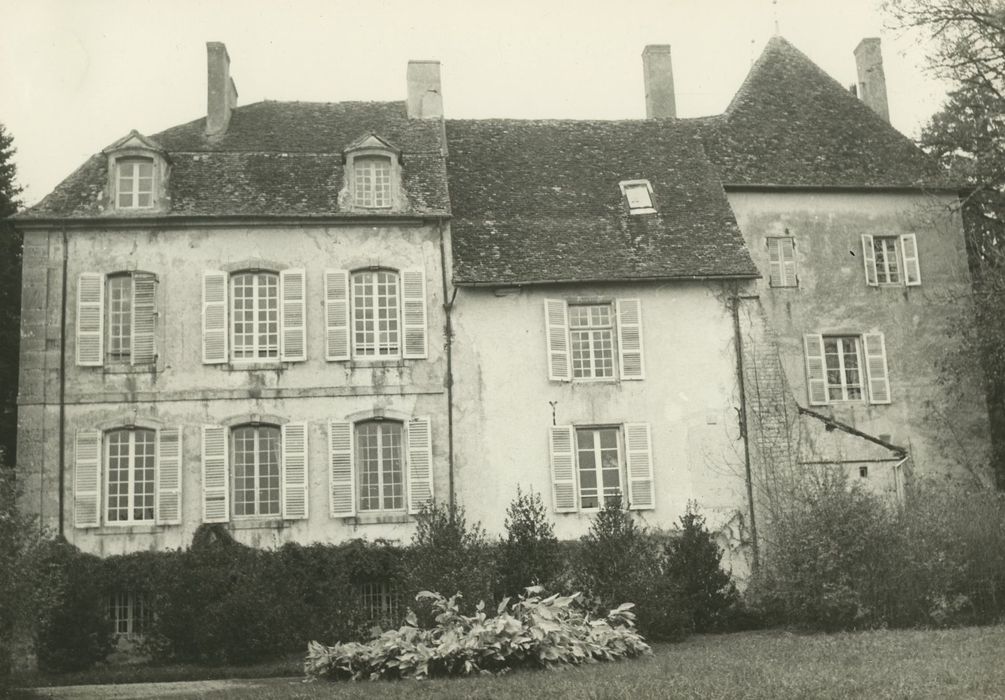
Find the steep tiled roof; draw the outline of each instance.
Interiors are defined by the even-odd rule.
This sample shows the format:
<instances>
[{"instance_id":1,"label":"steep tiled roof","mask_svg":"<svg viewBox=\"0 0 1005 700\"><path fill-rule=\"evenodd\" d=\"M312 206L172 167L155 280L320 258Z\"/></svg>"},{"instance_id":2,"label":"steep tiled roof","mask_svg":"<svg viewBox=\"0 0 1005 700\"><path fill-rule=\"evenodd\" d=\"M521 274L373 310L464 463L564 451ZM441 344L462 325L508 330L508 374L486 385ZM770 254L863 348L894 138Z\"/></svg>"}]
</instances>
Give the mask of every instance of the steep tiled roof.
<instances>
[{"instance_id":1,"label":"steep tiled roof","mask_svg":"<svg viewBox=\"0 0 1005 700\"><path fill-rule=\"evenodd\" d=\"M343 186L342 150L367 133L375 133L402 150L403 188L409 203L405 215L445 214L450 211L441 149L442 129L438 120L407 119L404 102L372 103L354 102L334 103L262 102L235 109L226 134L215 141L206 138L204 118L153 135L150 139L165 150L172 166L169 181L170 206L165 216L286 215L341 215L337 197ZM107 158L98 153L20 218L75 217L103 217L116 215L101 198L107 182ZM360 217L359 210L348 214Z\"/></svg>"},{"instance_id":2,"label":"steep tiled roof","mask_svg":"<svg viewBox=\"0 0 1005 700\"><path fill-rule=\"evenodd\" d=\"M456 280L461 283L515 283L541 281L757 276L757 272L749 256L724 193L703 152L698 131L688 123L672 120L628 121L556 121L488 120L484 121L447 121L448 173L453 211L452 230ZM618 181L647 178L653 185L657 214L628 215Z\"/></svg>"},{"instance_id":3,"label":"steep tiled roof","mask_svg":"<svg viewBox=\"0 0 1005 700\"><path fill-rule=\"evenodd\" d=\"M709 156L718 168L724 185L773 185L819 187L952 187L939 165L812 62L809 58L781 37L771 39L722 117L706 121L706 143Z\"/></svg>"}]
</instances>

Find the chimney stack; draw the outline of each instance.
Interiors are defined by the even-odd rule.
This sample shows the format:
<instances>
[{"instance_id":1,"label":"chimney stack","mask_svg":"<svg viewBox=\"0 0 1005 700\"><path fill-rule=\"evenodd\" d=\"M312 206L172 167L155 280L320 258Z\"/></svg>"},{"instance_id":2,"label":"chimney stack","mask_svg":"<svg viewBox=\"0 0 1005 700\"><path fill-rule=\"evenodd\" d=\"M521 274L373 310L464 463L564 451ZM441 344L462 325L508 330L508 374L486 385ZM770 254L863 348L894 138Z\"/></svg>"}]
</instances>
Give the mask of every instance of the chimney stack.
<instances>
[{"instance_id":1,"label":"chimney stack","mask_svg":"<svg viewBox=\"0 0 1005 700\"><path fill-rule=\"evenodd\" d=\"M407 114L408 118L425 119L441 119L443 115L443 110L439 61L429 61L409 60L407 68Z\"/></svg>"},{"instance_id":2,"label":"chimney stack","mask_svg":"<svg viewBox=\"0 0 1005 700\"><path fill-rule=\"evenodd\" d=\"M670 45L647 45L642 54L643 61L646 107L646 118L673 118L677 117L676 110L672 64Z\"/></svg>"},{"instance_id":3,"label":"chimney stack","mask_svg":"<svg viewBox=\"0 0 1005 700\"><path fill-rule=\"evenodd\" d=\"M886 121L890 121L884 68L881 50L881 41L879 37L864 38L854 50L857 68L858 80L858 95L862 101Z\"/></svg>"},{"instance_id":4,"label":"chimney stack","mask_svg":"<svg viewBox=\"0 0 1005 700\"><path fill-rule=\"evenodd\" d=\"M238 94L234 83L230 76L230 59L225 45L221 42L207 42L207 109L206 132L207 136L221 136L226 133L229 123L232 111L236 107Z\"/></svg>"}]
</instances>

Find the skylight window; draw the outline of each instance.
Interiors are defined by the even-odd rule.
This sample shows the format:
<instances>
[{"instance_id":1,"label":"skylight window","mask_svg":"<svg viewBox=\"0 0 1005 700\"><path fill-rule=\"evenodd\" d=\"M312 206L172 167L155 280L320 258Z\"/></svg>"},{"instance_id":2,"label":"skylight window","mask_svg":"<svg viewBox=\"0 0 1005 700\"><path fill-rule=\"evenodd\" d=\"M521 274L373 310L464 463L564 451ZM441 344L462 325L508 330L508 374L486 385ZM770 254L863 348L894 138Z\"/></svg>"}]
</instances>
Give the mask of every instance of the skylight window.
<instances>
[{"instance_id":1,"label":"skylight window","mask_svg":"<svg viewBox=\"0 0 1005 700\"><path fill-rule=\"evenodd\" d=\"M628 181L621 181L619 184L621 191L627 202L630 214L636 214L655 213L656 210L653 203L652 194L652 187L648 180L630 180Z\"/></svg>"}]
</instances>

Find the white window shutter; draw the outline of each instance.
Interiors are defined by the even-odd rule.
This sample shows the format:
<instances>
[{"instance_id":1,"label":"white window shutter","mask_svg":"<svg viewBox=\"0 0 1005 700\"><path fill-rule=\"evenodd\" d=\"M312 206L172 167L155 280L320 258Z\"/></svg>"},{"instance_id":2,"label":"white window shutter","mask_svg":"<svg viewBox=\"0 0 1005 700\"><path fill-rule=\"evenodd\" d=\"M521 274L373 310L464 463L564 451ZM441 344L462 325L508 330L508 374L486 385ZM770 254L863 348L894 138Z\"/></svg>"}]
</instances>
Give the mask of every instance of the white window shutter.
<instances>
[{"instance_id":1,"label":"white window shutter","mask_svg":"<svg viewBox=\"0 0 1005 700\"><path fill-rule=\"evenodd\" d=\"M228 359L227 289L228 285L228 275L224 271L203 271L202 340L203 364L217 364L226 363Z\"/></svg>"},{"instance_id":2,"label":"white window shutter","mask_svg":"<svg viewBox=\"0 0 1005 700\"><path fill-rule=\"evenodd\" d=\"M407 488L408 506L408 513L415 514L421 511L422 506L432 501L433 497L433 475L431 421L429 417L417 417L410 420L407 425L408 463Z\"/></svg>"},{"instance_id":3,"label":"white window shutter","mask_svg":"<svg viewBox=\"0 0 1005 700\"><path fill-rule=\"evenodd\" d=\"M210 523L229 521L229 474L227 429L223 426L205 424L202 428L202 478L203 522Z\"/></svg>"},{"instance_id":4,"label":"white window shutter","mask_svg":"<svg viewBox=\"0 0 1005 700\"><path fill-rule=\"evenodd\" d=\"M132 276L132 283L133 293L131 346L130 361L132 365L146 365L154 363L156 358L155 338L156 322L156 298L157 280L156 276L149 273L136 272Z\"/></svg>"},{"instance_id":5,"label":"white window shutter","mask_svg":"<svg viewBox=\"0 0 1005 700\"><path fill-rule=\"evenodd\" d=\"M880 333L868 333L863 335L864 352L869 384L870 402L876 404L891 404L891 396L888 373L884 334Z\"/></svg>"},{"instance_id":6,"label":"white window shutter","mask_svg":"<svg viewBox=\"0 0 1005 700\"><path fill-rule=\"evenodd\" d=\"M828 403L828 396L826 382L826 372L825 359L822 334L805 334L804 339L808 400L811 405L823 405Z\"/></svg>"},{"instance_id":7,"label":"white window shutter","mask_svg":"<svg viewBox=\"0 0 1005 700\"><path fill-rule=\"evenodd\" d=\"M566 425L562 426L550 426L549 431L549 449L553 500L555 511L559 513L574 512L578 511L577 504L575 457L574 453L575 437L573 426Z\"/></svg>"},{"instance_id":8,"label":"white window shutter","mask_svg":"<svg viewBox=\"0 0 1005 700\"><path fill-rule=\"evenodd\" d=\"M84 272L78 276L76 328L76 360L78 366L101 366L103 361L104 306L105 279L103 274Z\"/></svg>"},{"instance_id":9,"label":"white window shutter","mask_svg":"<svg viewBox=\"0 0 1005 700\"><path fill-rule=\"evenodd\" d=\"M546 333L548 348L549 380L558 381L570 381L571 375L567 306L565 300L544 299L545 309Z\"/></svg>"},{"instance_id":10,"label":"white window shutter","mask_svg":"<svg viewBox=\"0 0 1005 700\"><path fill-rule=\"evenodd\" d=\"M794 287L798 286L798 281L796 273L796 265L794 247L795 242L793 238L780 239L781 265L781 275L782 285L788 287Z\"/></svg>"},{"instance_id":11,"label":"white window shutter","mask_svg":"<svg viewBox=\"0 0 1005 700\"><path fill-rule=\"evenodd\" d=\"M156 483L157 487L157 523L167 525L181 524L182 460L182 428L161 428L157 433Z\"/></svg>"},{"instance_id":12,"label":"white window shutter","mask_svg":"<svg viewBox=\"0 0 1005 700\"><path fill-rule=\"evenodd\" d=\"M628 501L630 510L655 509L655 498L650 424L646 423L631 423L624 426L625 434L627 472L628 476Z\"/></svg>"},{"instance_id":13,"label":"white window shutter","mask_svg":"<svg viewBox=\"0 0 1005 700\"><path fill-rule=\"evenodd\" d=\"M356 515L355 498L355 467L353 449L353 424L342 421L329 421L328 434L330 513L331 517L349 517Z\"/></svg>"},{"instance_id":14,"label":"white window shutter","mask_svg":"<svg viewBox=\"0 0 1005 700\"><path fill-rule=\"evenodd\" d=\"M619 348L619 361L621 380L639 380L644 379L644 365L641 314L641 299L618 299L617 304L617 316Z\"/></svg>"},{"instance_id":15,"label":"white window shutter","mask_svg":"<svg viewBox=\"0 0 1005 700\"><path fill-rule=\"evenodd\" d=\"M873 238L873 236L864 233L861 237L863 254L863 260L867 285L874 286L878 286L877 268Z\"/></svg>"},{"instance_id":16,"label":"white window shutter","mask_svg":"<svg viewBox=\"0 0 1005 700\"><path fill-rule=\"evenodd\" d=\"M350 324L349 301L349 274L347 270L326 270L324 274L325 300L326 354L326 360L333 361L342 361L350 359Z\"/></svg>"},{"instance_id":17,"label":"white window shutter","mask_svg":"<svg viewBox=\"0 0 1005 700\"><path fill-rule=\"evenodd\" d=\"M288 520L308 518L308 452L307 423L301 422L282 425L283 518Z\"/></svg>"},{"instance_id":18,"label":"white window shutter","mask_svg":"<svg viewBox=\"0 0 1005 700\"><path fill-rule=\"evenodd\" d=\"M768 238L767 240L769 267L769 284L774 287L784 286L784 276L781 255L782 243L782 239L776 238Z\"/></svg>"},{"instance_id":19,"label":"white window shutter","mask_svg":"<svg viewBox=\"0 0 1005 700\"><path fill-rule=\"evenodd\" d=\"M288 269L280 272L281 308L281 360L289 362L306 361L306 315L305 302L306 296L305 269Z\"/></svg>"},{"instance_id":20,"label":"white window shutter","mask_svg":"<svg viewBox=\"0 0 1005 700\"><path fill-rule=\"evenodd\" d=\"M914 233L901 235L901 248L903 260L903 266L905 273L905 281L907 286L919 286L921 282L919 258L916 236Z\"/></svg>"},{"instance_id":21,"label":"white window shutter","mask_svg":"<svg viewBox=\"0 0 1005 700\"><path fill-rule=\"evenodd\" d=\"M402 281L403 335L403 359L423 359L427 357L427 322L425 272L421 269L402 270L401 277Z\"/></svg>"},{"instance_id":22,"label":"white window shutter","mask_svg":"<svg viewBox=\"0 0 1005 700\"><path fill-rule=\"evenodd\" d=\"M101 456L102 434L97 430L78 430L75 435L74 450L74 523L76 528L87 528L96 527L100 524L101 498Z\"/></svg>"}]
</instances>

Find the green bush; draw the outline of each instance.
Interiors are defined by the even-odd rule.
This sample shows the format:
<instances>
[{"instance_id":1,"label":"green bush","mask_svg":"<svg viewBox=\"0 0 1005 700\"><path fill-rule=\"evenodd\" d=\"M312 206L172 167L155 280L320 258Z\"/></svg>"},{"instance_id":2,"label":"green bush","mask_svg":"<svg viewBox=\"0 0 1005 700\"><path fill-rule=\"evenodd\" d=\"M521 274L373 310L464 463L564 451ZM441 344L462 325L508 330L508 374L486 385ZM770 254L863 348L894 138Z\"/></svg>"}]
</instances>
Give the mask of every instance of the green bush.
<instances>
[{"instance_id":1,"label":"green bush","mask_svg":"<svg viewBox=\"0 0 1005 700\"><path fill-rule=\"evenodd\" d=\"M679 518L680 532L665 543L663 553L665 574L672 588L676 589L689 617L689 627L698 632L720 631L731 628L739 613L739 594L730 576L721 566L722 550L715 542L705 526L704 517L698 514L693 503L689 503L686 513Z\"/></svg>"},{"instance_id":2,"label":"green bush","mask_svg":"<svg viewBox=\"0 0 1005 700\"><path fill-rule=\"evenodd\" d=\"M574 580L594 602L597 610L613 608L620 600L635 603L639 629L647 638L663 640L681 639L690 631L687 606L674 582L663 575L660 546L645 526L639 525L631 513L622 508L620 501L608 502L593 518L588 533L582 537L576 555Z\"/></svg>"},{"instance_id":3,"label":"green bush","mask_svg":"<svg viewBox=\"0 0 1005 700\"><path fill-rule=\"evenodd\" d=\"M502 595L516 596L529 586L540 585L551 591L561 575L565 562L551 522L547 519L547 511L539 493L523 493L518 487L516 499L508 506L505 522L506 535L500 542L497 564L497 584Z\"/></svg>"},{"instance_id":4,"label":"green bush","mask_svg":"<svg viewBox=\"0 0 1005 700\"><path fill-rule=\"evenodd\" d=\"M421 592L417 599L428 602L436 614L434 627L427 629L419 627L415 615L410 614L407 624L396 630L389 631L368 643L345 643L328 647L315 642L310 643L305 664L305 673L312 678L368 680L468 675L484 672L495 672L521 666L555 667L632 657L652 652L634 628L630 604L621 605L600 619L592 619L577 606L577 596L538 598L541 588L529 588L526 596L511 604L509 597L501 601L493 618L485 614L483 604L479 604L474 615L466 616L460 612L457 595L447 599L437 593Z\"/></svg>"}]
</instances>

